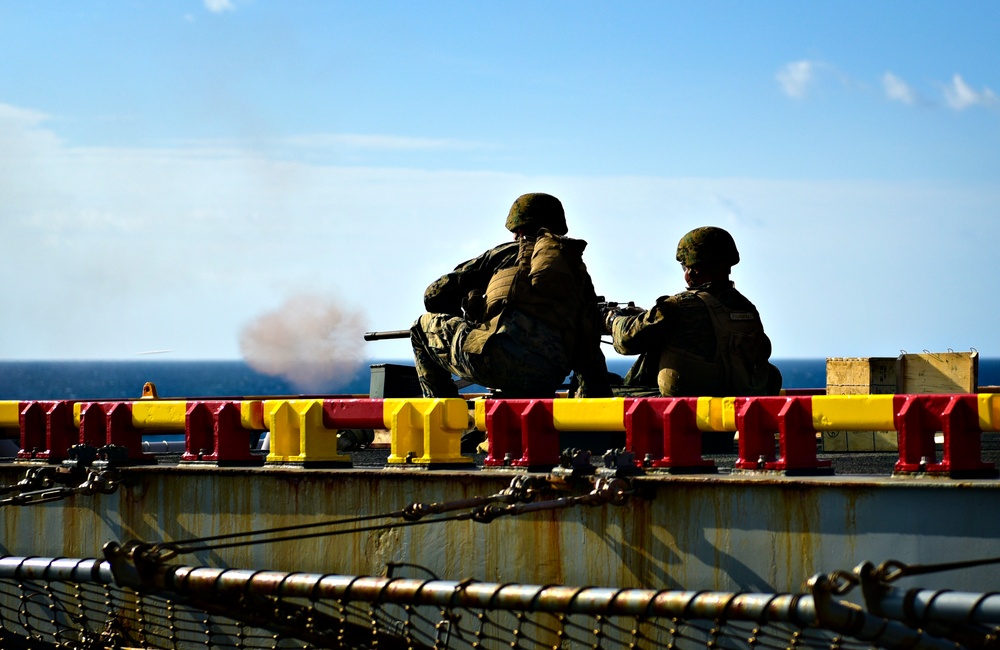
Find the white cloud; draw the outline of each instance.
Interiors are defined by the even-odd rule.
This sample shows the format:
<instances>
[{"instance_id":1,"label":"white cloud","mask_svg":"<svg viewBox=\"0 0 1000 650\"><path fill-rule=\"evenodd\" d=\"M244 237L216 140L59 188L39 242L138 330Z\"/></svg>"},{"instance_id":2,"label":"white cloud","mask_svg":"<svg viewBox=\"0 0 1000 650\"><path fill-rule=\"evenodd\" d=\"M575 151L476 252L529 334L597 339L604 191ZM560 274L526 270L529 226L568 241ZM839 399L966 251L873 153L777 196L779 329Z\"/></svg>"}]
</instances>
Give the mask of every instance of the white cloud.
<instances>
[{"instance_id":1,"label":"white cloud","mask_svg":"<svg viewBox=\"0 0 1000 650\"><path fill-rule=\"evenodd\" d=\"M765 315L777 357L888 355L906 349L978 348L986 356L1000 356L992 326L997 316L976 299L977 285L954 287L951 276L918 261L935 254L946 239L965 251L955 273L991 277L1000 272L1000 261L984 243L994 238L1000 200L996 188L959 184L789 181L725 178L530 176L482 171L430 171L372 166L352 167L271 159L257 150L209 145L160 149L70 148L44 125L44 114L0 105L0 136L20 147L14 154L0 143L0 234L5 244L0 275L18 280L0 286L0 358L127 358L139 350L172 350L173 358L238 358L240 329L273 306L301 293L342 296L348 304L364 305L361 317L376 330L405 329L422 310L422 293L428 283L463 260L509 238L502 225L511 201L525 191L548 191L563 199L570 221L570 235L589 241L586 260L600 294L644 304L684 286L671 250L681 233L711 223L732 229L744 257L734 278ZM403 359L409 354L406 340L357 345L366 355ZM925 303L927 295L951 295L950 309L925 311L919 319L898 318Z\"/></svg>"},{"instance_id":2,"label":"white cloud","mask_svg":"<svg viewBox=\"0 0 1000 650\"><path fill-rule=\"evenodd\" d=\"M283 143L297 147L316 148L333 148L337 147L370 150L397 151L439 150L468 150L482 148L487 145L472 142L449 139L441 139L380 135L340 134L308 134L282 139Z\"/></svg>"},{"instance_id":3,"label":"white cloud","mask_svg":"<svg viewBox=\"0 0 1000 650\"><path fill-rule=\"evenodd\" d=\"M907 105L913 105L916 100L916 95L914 91L904 80L890 72L886 72L883 76L882 83L886 98L892 101L897 101Z\"/></svg>"},{"instance_id":4,"label":"white cloud","mask_svg":"<svg viewBox=\"0 0 1000 650\"><path fill-rule=\"evenodd\" d=\"M996 94L990 89L984 86L982 91L977 91L970 87L959 74L954 74L951 85L944 88L945 98L949 106L955 110L961 111L972 106L997 106L999 102Z\"/></svg>"},{"instance_id":5,"label":"white cloud","mask_svg":"<svg viewBox=\"0 0 1000 650\"><path fill-rule=\"evenodd\" d=\"M0 103L0 129L4 128L5 123L20 126L35 126L44 122L49 119L47 115L39 111L17 107L8 104Z\"/></svg>"},{"instance_id":6,"label":"white cloud","mask_svg":"<svg viewBox=\"0 0 1000 650\"><path fill-rule=\"evenodd\" d=\"M804 98L809 87L814 81L817 67L815 63L807 60L802 60L795 62L789 63L776 74L776 78L785 93L792 98L799 99Z\"/></svg>"},{"instance_id":7,"label":"white cloud","mask_svg":"<svg viewBox=\"0 0 1000 650\"><path fill-rule=\"evenodd\" d=\"M236 7L232 0L204 0L205 7L212 13L221 13L227 11L234 11Z\"/></svg>"}]
</instances>

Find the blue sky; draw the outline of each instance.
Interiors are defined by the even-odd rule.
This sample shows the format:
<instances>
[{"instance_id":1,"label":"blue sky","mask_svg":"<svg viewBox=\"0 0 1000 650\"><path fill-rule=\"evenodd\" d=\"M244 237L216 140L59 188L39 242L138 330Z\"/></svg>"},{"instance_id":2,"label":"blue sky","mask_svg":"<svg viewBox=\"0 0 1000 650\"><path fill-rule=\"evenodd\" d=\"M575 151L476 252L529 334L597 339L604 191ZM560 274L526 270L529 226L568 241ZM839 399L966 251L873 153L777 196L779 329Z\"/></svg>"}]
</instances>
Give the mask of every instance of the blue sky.
<instances>
[{"instance_id":1,"label":"blue sky","mask_svg":"<svg viewBox=\"0 0 1000 650\"><path fill-rule=\"evenodd\" d=\"M362 343L364 329L405 329L420 312L423 287L446 270L509 237L502 224L512 199L526 191L548 191L564 200L572 234L589 241L586 258L600 293L644 305L684 287L673 249L684 231L713 224L732 231L744 257L733 278L760 309L778 358L896 355L901 351L978 349L983 356L1000 356L993 291L1000 212L1000 4L993 2L375 2L215 0L44 3L8 0L0 12L0 231L4 240L0 359L133 359L152 351L156 359L248 359L274 369L326 364L339 369L372 357L407 357L406 342Z\"/></svg>"}]
</instances>

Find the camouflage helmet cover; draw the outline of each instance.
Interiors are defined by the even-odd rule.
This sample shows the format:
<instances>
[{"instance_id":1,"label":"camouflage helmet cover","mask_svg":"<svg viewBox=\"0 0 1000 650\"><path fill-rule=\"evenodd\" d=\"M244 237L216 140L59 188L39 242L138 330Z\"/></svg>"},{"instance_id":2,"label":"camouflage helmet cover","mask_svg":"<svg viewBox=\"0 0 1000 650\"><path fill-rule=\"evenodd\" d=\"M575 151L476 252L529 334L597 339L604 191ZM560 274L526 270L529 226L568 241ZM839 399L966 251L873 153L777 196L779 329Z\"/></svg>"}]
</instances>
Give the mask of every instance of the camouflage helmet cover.
<instances>
[{"instance_id":1,"label":"camouflage helmet cover","mask_svg":"<svg viewBox=\"0 0 1000 650\"><path fill-rule=\"evenodd\" d=\"M676 259L684 266L689 268L701 265L718 265L732 267L740 261L739 253L733 238L725 229L710 226L696 228L683 236L677 246Z\"/></svg>"},{"instance_id":2,"label":"camouflage helmet cover","mask_svg":"<svg viewBox=\"0 0 1000 650\"><path fill-rule=\"evenodd\" d=\"M528 193L520 196L513 204L509 212L505 226L511 233L518 229L523 229L534 232L543 227L557 235L565 235L568 231L563 207L559 199L551 195L543 193Z\"/></svg>"}]
</instances>

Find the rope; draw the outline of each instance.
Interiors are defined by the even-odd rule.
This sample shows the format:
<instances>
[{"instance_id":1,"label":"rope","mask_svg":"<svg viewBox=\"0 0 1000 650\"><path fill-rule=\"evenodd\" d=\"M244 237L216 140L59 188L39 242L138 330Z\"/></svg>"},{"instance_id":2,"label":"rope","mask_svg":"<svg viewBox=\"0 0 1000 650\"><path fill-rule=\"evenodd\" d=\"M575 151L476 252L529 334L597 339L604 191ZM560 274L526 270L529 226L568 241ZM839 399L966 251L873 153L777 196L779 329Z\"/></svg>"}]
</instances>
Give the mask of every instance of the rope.
<instances>
[{"instance_id":1,"label":"rope","mask_svg":"<svg viewBox=\"0 0 1000 650\"><path fill-rule=\"evenodd\" d=\"M992 558L926 565L909 565L896 560L888 560L882 563L876 570L875 575L885 583L890 583L904 577L971 568L996 564L1000 564L1000 557Z\"/></svg>"},{"instance_id":2,"label":"rope","mask_svg":"<svg viewBox=\"0 0 1000 650\"><path fill-rule=\"evenodd\" d=\"M303 539L395 529L426 524L471 520L487 524L500 516L513 516L526 513L565 508L580 505L596 505L602 503L620 503L632 493L621 481L598 481L592 492L582 495L525 503L511 503L530 498L537 492L534 487L517 483L519 479L515 479L510 487L495 495L434 504L413 503L400 510L389 513L279 527L261 530L188 539L153 545L152 550L162 561L180 554ZM220 543L238 538L255 537L334 526L358 524L376 520L393 518L405 521L368 526L356 526L340 530L324 531ZM471 507L469 511L455 515L428 518L424 517ZM496 502L507 502L505 506L497 507Z\"/></svg>"}]
</instances>

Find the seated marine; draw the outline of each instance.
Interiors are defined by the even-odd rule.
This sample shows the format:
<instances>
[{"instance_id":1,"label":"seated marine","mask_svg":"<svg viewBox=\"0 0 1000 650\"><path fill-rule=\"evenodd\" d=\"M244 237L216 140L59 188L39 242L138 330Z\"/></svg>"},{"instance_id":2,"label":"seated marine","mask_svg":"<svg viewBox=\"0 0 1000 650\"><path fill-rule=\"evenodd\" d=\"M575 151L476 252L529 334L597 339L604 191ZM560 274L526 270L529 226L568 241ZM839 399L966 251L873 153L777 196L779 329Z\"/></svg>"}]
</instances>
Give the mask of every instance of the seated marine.
<instances>
[{"instance_id":1,"label":"seated marine","mask_svg":"<svg viewBox=\"0 0 1000 650\"><path fill-rule=\"evenodd\" d=\"M635 396L733 396L778 395L781 388L780 371L769 362L771 343L764 331L757 309L734 285L730 278L731 268L741 260L731 233L719 227L700 227L684 235L677 247L676 258L683 268L687 289L674 295L659 297L651 309L627 313L609 308L604 315L605 333L612 335L615 350L623 355L639 355L624 379L625 386L615 394Z\"/></svg>"}]
</instances>

